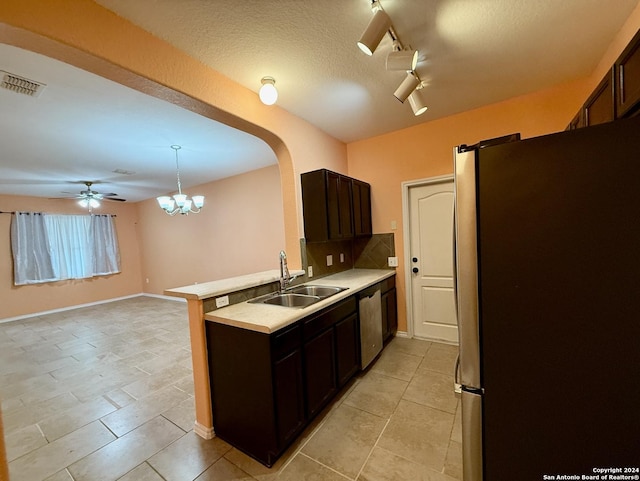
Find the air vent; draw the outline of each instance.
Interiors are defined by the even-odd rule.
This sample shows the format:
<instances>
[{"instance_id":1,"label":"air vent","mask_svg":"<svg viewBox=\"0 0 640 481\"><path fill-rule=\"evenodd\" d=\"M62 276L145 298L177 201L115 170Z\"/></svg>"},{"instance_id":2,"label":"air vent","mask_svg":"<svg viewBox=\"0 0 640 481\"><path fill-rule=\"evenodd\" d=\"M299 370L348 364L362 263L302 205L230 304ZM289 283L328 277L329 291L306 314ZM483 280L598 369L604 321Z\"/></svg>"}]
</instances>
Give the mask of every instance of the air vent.
<instances>
[{"instance_id":1,"label":"air vent","mask_svg":"<svg viewBox=\"0 0 640 481\"><path fill-rule=\"evenodd\" d=\"M38 97L46 85L5 71L0 71L1 78L0 87L18 93L34 97Z\"/></svg>"}]
</instances>

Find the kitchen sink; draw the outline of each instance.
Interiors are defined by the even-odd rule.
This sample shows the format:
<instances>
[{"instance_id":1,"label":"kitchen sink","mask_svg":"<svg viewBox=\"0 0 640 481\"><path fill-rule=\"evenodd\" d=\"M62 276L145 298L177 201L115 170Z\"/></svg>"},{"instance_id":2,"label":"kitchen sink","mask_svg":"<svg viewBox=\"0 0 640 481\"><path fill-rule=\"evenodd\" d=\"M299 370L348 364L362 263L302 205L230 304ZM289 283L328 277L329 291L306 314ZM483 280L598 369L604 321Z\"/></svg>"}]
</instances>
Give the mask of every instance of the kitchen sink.
<instances>
[{"instance_id":1,"label":"kitchen sink","mask_svg":"<svg viewBox=\"0 0 640 481\"><path fill-rule=\"evenodd\" d=\"M291 288L284 292L278 292L259 297L249 301L249 303L261 303L296 308L303 308L316 303L324 299L334 295L346 289L341 287L310 285L303 285Z\"/></svg>"},{"instance_id":2,"label":"kitchen sink","mask_svg":"<svg viewBox=\"0 0 640 481\"><path fill-rule=\"evenodd\" d=\"M260 301L263 303L283 306L288 307L305 307L315 303L321 300L321 297L315 296L287 293L278 293Z\"/></svg>"},{"instance_id":3,"label":"kitchen sink","mask_svg":"<svg viewBox=\"0 0 640 481\"><path fill-rule=\"evenodd\" d=\"M301 286L292 288L290 292L297 294L301 294L313 296L317 296L323 298L329 297L342 291L347 288L336 287L330 286L306 285Z\"/></svg>"}]
</instances>

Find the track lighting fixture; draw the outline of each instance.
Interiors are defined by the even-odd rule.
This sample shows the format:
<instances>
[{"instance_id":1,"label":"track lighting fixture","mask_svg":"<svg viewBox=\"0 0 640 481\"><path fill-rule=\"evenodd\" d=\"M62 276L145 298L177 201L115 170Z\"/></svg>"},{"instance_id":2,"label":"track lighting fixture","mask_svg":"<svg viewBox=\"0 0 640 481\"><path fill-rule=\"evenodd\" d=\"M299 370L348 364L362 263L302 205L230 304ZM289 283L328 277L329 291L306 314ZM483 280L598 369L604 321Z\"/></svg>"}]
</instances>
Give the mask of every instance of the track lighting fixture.
<instances>
[{"instance_id":1,"label":"track lighting fixture","mask_svg":"<svg viewBox=\"0 0 640 481\"><path fill-rule=\"evenodd\" d=\"M261 80L262 85L259 91L259 96L261 101L266 105L273 105L276 101L278 97L278 93L275 87L275 79L271 77L263 77Z\"/></svg>"},{"instance_id":2,"label":"track lighting fixture","mask_svg":"<svg viewBox=\"0 0 640 481\"><path fill-rule=\"evenodd\" d=\"M403 81L393 94L399 101L403 103L416 88L420 84L420 80L413 71L409 71Z\"/></svg>"},{"instance_id":3,"label":"track lighting fixture","mask_svg":"<svg viewBox=\"0 0 640 481\"><path fill-rule=\"evenodd\" d=\"M371 56L378 46L380 42L391 26L391 20L385 11L379 8L374 8L374 14L357 44L360 49L367 55ZM377 2L373 4L375 6Z\"/></svg>"},{"instance_id":4,"label":"track lighting fixture","mask_svg":"<svg viewBox=\"0 0 640 481\"><path fill-rule=\"evenodd\" d=\"M357 44L364 53L371 56L378 46L385 34L389 34L393 44L392 50L386 57L386 69L390 71L395 70L405 71L407 75L393 94L403 104L408 98L415 117L422 114L428 109L421 89L426 85L419 77L415 70L417 65L419 55L418 51L402 44L392 25L391 20L380 4L379 0L372 0L371 5L374 14Z\"/></svg>"},{"instance_id":5,"label":"track lighting fixture","mask_svg":"<svg viewBox=\"0 0 640 481\"><path fill-rule=\"evenodd\" d=\"M428 108L425 101L423 93L423 87L419 86L408 96L409 103L412 109L415 116L418 116L424 113Z\"/></svg>"},{"instance_id":6,"label":"track lighting fixture","mask_svg":"<svg viewBox=\"0 0 640 481\"><path fill-rule=\"evenodd\" d=\"M414 71L417 65L418 57L418 50L394 50L388 54L386 61L386 70L395 70Z\"/></svg>"}]
</instances>

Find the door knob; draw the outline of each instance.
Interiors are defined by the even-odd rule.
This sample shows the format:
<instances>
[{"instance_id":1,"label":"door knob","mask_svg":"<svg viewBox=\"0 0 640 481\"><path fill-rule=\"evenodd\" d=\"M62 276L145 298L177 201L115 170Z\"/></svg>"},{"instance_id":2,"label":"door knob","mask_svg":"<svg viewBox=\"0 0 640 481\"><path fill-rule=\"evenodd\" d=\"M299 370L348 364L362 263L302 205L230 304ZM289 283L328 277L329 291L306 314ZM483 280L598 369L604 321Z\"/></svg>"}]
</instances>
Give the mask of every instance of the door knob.
<instances>
[{"instance_id":1,"label":"door knob","mask_svg":"<svg viewBox=\"0 0 640 481\"><path fill-rule=\"evenodd\" d=\"M418 262L418 258L417 257L413 257L412 260L414 263Z\"/></svg>"},{"instance_id":2,"label":"door knob","mask_svg":"<svg viewBox=\"0 0 640 481\"><path fill-rule=\"evenodd\" d=\"M416 267L413 267L412 272L414 273L418 273L419 271L420 270Z\"/></svg>"}]
</instances>

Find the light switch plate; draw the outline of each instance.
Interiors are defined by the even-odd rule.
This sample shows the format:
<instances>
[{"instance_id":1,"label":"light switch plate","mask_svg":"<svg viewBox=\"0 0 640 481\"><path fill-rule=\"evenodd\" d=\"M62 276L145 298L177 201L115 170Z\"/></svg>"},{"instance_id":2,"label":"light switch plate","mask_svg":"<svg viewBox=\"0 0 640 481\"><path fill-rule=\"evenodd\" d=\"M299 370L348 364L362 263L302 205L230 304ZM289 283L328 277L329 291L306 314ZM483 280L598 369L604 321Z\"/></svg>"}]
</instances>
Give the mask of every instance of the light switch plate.
<instances>
[{"instance_id":1,"label":"light switch plate","mask_svg":"<svg viewBox=\"0 0 640 481\"><path fill-rule=\"evenodd\" d=\"M396 257L388 257L388 266L391 267L398 267L398 258Z\"/></svg>"},{"instance_id":2,"label":"light switch plate","mask_svg":"<svg viewBox=\"0 0 640 481\"><path fill-rule=\"evenodd\" d=\"M308 274L307 274L309 278L313 277L313 268L312 266L308 266Z\"/></svg>"}]
</instances>

